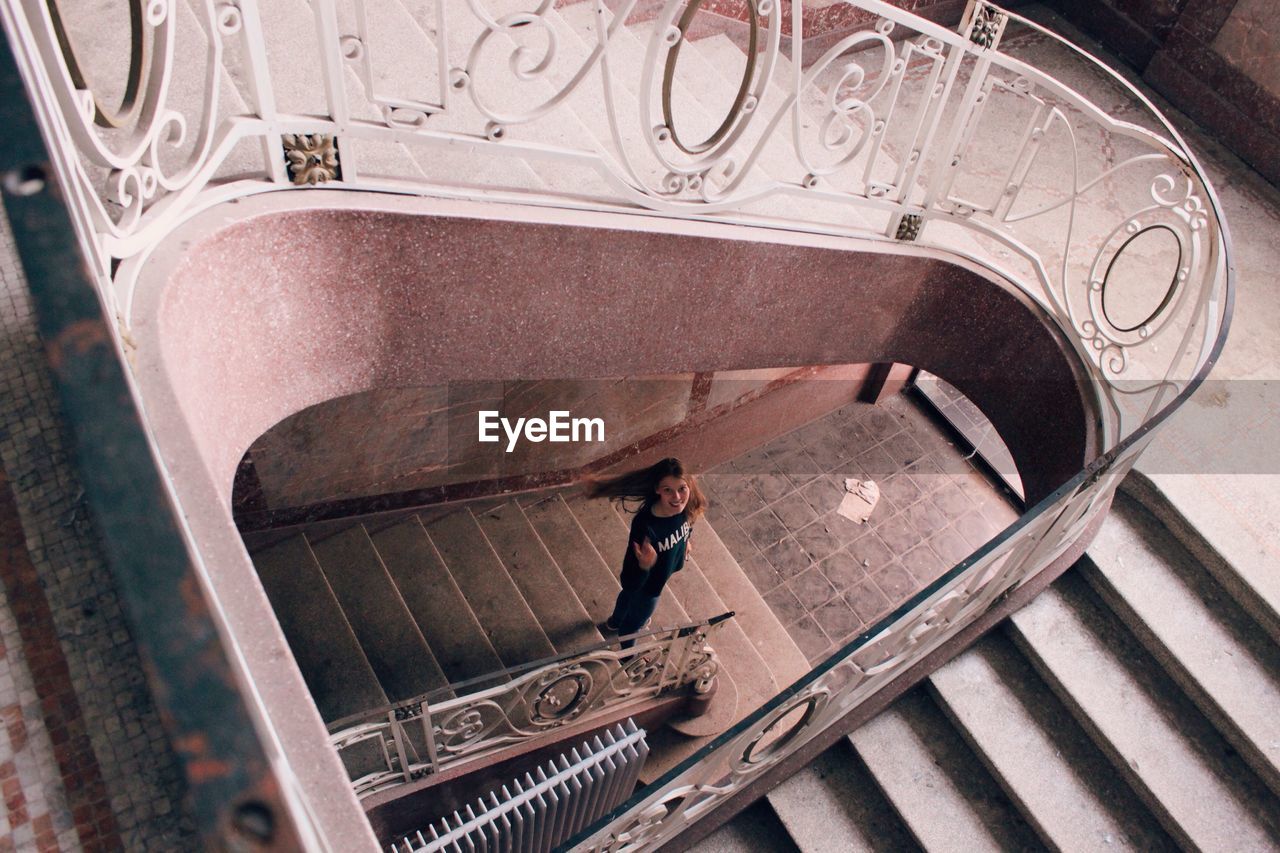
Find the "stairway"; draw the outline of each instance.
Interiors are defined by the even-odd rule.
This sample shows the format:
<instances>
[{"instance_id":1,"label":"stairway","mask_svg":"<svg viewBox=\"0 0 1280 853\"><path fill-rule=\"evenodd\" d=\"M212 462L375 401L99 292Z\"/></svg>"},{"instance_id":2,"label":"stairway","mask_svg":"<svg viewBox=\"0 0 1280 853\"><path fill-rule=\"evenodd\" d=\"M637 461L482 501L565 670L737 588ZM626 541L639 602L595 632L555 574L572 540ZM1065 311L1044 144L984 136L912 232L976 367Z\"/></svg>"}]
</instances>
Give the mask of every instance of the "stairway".
<instances>
[{"instance_id":1,"label":"stairway","mask_svg":"<svg viewBox=\"0 0 1280 853\"><path fill-rule=\"evenodd\" d=\"M342 526L324 522L253 549L253 560L314 700L326 722L491 674L499 679L506 668L583 649L605 640L596 626L608 616L620 587L617 576L630 524L615 505L557 489L396 514ZM693 550L684 569L673 577L654 617L654 628L674 627L735 610L739 617L721 626L713 643L722 664L715 698L706 714L669 720L670 731L653 733L654 753L646 768L646 778L655 777L808 671L807 661L706 521L697 524Z\"/></svg>"},{"instance_id":2,"label":"stairway","mask_svg":"<svg viewBox=\"0 0 1280 853\"><path fill-rule=\"evenodd\" d=\"M1259 850L1280 848L1280 689L1276 647L1163 528L1127 499L1118 496L1113 514L1085 560L1026 608L696 847L702 850L987 850L1020 849ZM254 556L283 626L325 719L394 698L410 686L431 687L589 643L617 593L616 562L625 544L625 523L609 505L555 493L413 515L365 532L372 550L354 532L328 548L301 535ZM730 714L722 700L709 729L721 730L806 672L806 664L705 521L691 560L655 613L655 625L670 626L733 608L740 616L716 640L724 665L720 696L734 696ZM743 53L727 37L717 36L684 44L673 100L691 138L713 129L733 94ZM574 186L589 194L598 178L548 160L484 160L460 151L400 147L366 173L413 174L417 164L447 162L460 184L488 169L477 181L528 189ZM507 139L596 149L615 159L612 143L592 136L606 128L597 68L568 102L563 121L512 126ZM329 580L323 553L377 555L393 583L370 585L381 596L388 585L400 593L367 610L401 620L376 631L343 623L342 573ZM546 15L564 58L549 70L545 95L563 84L596 42L594 4L569 3ZM611 49L618 114L636 116L638 67L650 26L637 21L617 32ZM696 721L684 721L685 733L658 732L646 777L651 779L705 742ZM803 178L785 135L765 147L752 176L797 185ZM861 186L864 173L888 181L899 167L892 139L869 170L865 153L827 181ZM806 218L805 203L782 196L745 209ZM980 257L1005 254L964 231L947 228L947 239ZM318 579L330 598L295 611L285 599ZM392 653L417 653L417 667L388 681L385 662ZM477 118L464 107L432 126L476 131ZM643 129L623 123L618 134L627 150L641 150ZM841 208L853 222L883 232L886 221ZM517 110L534 92L527 86L496 105ZM476 33L457 27L450 38L463 49ZM820 116L820 94L808 92L803 106ZM843 71L834 65L817 79L824 89ZM662 177L640 164L640 177L655 183Z\"/></svg>"},{"instance_id":3,"label":"stairway","mask_svg":"<svg viewBox=\"0 0 1280 853\"><path fill-rule=\"evenodd\" d=\"M1154 516L1122 491L1089 554L1037 599L757 803L754 808L693 847L701 851L796 849L801 851L1062 849L1255 851L1280 849L1280 649ZM786 829L767 847L758 841L761 826Z\"/></svg>"}]
</instances>

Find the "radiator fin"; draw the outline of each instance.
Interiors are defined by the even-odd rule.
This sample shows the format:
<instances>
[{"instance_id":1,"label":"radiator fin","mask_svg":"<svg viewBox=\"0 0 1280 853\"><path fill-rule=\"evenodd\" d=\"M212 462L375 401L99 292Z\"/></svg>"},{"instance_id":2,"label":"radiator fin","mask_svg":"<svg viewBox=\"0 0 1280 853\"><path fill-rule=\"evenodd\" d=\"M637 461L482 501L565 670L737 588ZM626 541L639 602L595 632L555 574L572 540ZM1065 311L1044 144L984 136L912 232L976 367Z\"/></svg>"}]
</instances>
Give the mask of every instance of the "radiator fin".
<instances>
[{"instance_id":1,"label":"radiator fin","mask_svg":"<svg viewBox=\"0 0 1280 853\"><path fill-rule=\"evenodd\" d=\"M421 831L405 837L388 848L393 853L436 853L440 851L546 853L617 806L633 791L649 752L644 732L630 718L528 773Z\"/></svg>"}]
</instances>

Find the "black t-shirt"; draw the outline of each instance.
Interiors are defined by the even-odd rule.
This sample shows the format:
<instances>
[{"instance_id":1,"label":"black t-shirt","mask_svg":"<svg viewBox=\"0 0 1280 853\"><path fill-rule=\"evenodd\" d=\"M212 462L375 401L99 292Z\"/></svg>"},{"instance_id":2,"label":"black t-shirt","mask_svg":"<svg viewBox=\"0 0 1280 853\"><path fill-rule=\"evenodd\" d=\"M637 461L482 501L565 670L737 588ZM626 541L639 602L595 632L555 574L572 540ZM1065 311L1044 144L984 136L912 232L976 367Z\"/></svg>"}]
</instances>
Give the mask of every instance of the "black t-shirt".
<instances>
[{"instance_id":1,"label":"black t-shirt","mask_svg":"<svg viewBox=\"0 0 1280 853\"><path fill-rule=\"evenodd\" d=\"M622 586L627 589L641 587L647 595L658 596L673 573L680 570L684 565L687 543L692 527L685 512L666 518L654 516L649 506L638 510L632 521L630 536L626 549L621 578ZM657 552L657 561L646 573L640 566L631 544L649 540Z\"/></svg>"}]
</instances>

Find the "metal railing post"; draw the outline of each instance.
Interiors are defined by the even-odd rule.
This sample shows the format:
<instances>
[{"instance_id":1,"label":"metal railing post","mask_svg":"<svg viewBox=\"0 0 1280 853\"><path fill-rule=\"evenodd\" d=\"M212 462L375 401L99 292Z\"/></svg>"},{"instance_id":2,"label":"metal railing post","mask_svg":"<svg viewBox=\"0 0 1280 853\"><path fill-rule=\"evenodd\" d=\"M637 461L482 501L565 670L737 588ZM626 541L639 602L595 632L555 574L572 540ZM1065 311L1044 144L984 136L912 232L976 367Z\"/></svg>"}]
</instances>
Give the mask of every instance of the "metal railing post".
<instances>
[{"instance_id":1,"label":"metal railing post","mask_svg":"<svg viewBox=\"0 0 1280 853\"><path fill-rule=\"evenodd\" d=\"M409 763L405 748L403 731L401 722L397 719L398 713L395 709L388 712L389 723L401 772L406 783L412 780Z\"/></svg>"},{"instance_id":2,"label":"metal railing post","mask_svg":"<svg viewBox=\"0 0 1280 853\"><path fill-rule=\"evenodd\" d=\"M428 772L435 773L439 771L439 757L437 745L429 702L424 700L421 705L421 717L429 765Z\"/></svg>"}]
</instances>

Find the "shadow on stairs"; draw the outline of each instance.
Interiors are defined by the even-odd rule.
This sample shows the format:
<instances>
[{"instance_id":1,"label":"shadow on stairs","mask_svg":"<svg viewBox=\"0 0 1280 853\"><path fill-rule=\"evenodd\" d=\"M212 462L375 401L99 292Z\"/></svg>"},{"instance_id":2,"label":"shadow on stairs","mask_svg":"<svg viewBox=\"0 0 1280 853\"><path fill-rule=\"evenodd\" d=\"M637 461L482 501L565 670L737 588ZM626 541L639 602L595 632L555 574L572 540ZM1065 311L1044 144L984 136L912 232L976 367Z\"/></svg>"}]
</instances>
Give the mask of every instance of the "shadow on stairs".
<instances>
[{"instance_id":1,"label":"shadow on stairs","mask_svg":"<svg viewBox=\"0 0 1280 853\"><path fill-rule=\"evenodd\" d=\"M610 612L620 587L613 560L625 550L629 523L612 503L588 500L561 488L339 522L328 522L249 540L252 558L303 676L326 724L428 695L432 704L448 701L464 686L467 694L499 685L527 671L521 668L608 645L597 627ZM683 570L674 575L653 619L652 633L687 626L735 610L736 617L715 626L712 641L720 666L710 704L695 716L664 697L665 718L650 726L651 754L641 781L653 780L808 671L808 662L706 520L699 522L694 546Z\"/></svg>"}]
</instances>

